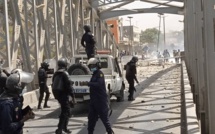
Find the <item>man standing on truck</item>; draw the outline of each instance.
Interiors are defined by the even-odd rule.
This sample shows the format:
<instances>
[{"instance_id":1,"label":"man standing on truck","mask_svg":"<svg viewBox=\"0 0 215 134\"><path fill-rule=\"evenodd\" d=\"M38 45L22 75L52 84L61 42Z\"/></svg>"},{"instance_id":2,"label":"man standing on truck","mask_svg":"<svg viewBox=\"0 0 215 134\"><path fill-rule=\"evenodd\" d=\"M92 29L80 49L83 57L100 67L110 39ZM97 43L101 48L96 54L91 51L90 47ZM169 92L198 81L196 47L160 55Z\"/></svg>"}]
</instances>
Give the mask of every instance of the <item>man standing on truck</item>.
<instances>
[{"instance_id":1,"label":"man standing on truck","mask_svg":"<svg viewBox=\"0 0 215 134\"><path fill-rule=\"evenodd\" d=\"M93 58L95 55L96 46L95 48L96 41L93 34L92 33L90 29L90 26L89 25L85 25L84 28L85 32L83 36L82 35L81 43L83 47L84 47L87 54L88 59Z\"/></svg>"},{"instance_id":2,"label":"man standing on truck","mask_svg":"<svg viewBox=\"0 0 215 134\"><path fill-rule=\"evenodd\" d=\"M62 130L63 131L68 134L72 132L67 128L67 126L69 121L70 113L70 107L69 96L71 96L73 101L73 105L75 102L74 96L73 92L74 93L71 81L69 79L69 75L67 71L67 67L68 63L66 58L60 58L62 59L58 60L58 69L54 74L52 81L53 82L52 89L53 94L55 98L56 99L57 99L60 104L61 108L61 112L59 121L58 128L55 132L57 134L62 134Z\"/></svg>"},{"instance_id":3,"label":"man standing on truck","mask_svg":"<svg viewBox=\"0 0 215 134\"><path fill-rule=\"evenodd\" d=\"M136 69L136 64L138 60L139 59L135 56L133 56L131 60L132 61L129 61L126 65L126 69L125 67L126 71L126 78L129 84L129 90L128 101L132 101L136 99L133 98L134 92L135 90L136 92L136 90L134 86L134 79L139 85L139 83L136 77L137 72Z\"/></svg>"},{"instance_id":4,"label":"man standing on truck","mask_svg":"<svg viewBox=\"0 0 215 134\"><path fill-rule=\"evenodd\" d=\"M111 127L109 120L108 112L109 110L108 100L108 96L106 91L105 80L103 72L99 69L101 69L101 64L97 58L91 58L88 62L87 64L92 73L93 73L91 79L89 83L88 81L88 85L90 88L90 105L88 117L88 134L93 134L94 129L99 116L102 121L105 127L108 134L112 134L114 133Z\"/></svg>"}]
</instances>

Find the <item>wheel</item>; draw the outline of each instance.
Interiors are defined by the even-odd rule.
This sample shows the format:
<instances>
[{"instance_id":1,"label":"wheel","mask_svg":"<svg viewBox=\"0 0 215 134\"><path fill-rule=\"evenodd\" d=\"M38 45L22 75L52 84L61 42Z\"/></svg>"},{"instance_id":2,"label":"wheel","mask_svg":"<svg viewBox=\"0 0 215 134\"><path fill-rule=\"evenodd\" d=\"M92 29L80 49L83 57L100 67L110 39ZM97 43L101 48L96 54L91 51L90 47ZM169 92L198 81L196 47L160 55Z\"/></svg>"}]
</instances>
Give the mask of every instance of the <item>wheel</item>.
<instances>
[{"instance_id":1,"label":"wheel","mask_svg":"<svg viewBox=\"0 0 215 134\"><path fill-rule=\"evenodd\" d=\"M117 102L121 102L124 101L124 94L125 84L123 83L121 88L120 91L120 96L117 97Z\"/></svg>"},{"instance_id":2,"label":"wheel","mask_svg":"<svg viewBox=\"0 0 215 134\"><path fill-rule=\"evenodd\" d=\"M90 70L89 69L86 65L78 63L76 64L74 64L69 67L68 72L70 75L87 75L91 74Z\"/></svg>"}]
</instances>

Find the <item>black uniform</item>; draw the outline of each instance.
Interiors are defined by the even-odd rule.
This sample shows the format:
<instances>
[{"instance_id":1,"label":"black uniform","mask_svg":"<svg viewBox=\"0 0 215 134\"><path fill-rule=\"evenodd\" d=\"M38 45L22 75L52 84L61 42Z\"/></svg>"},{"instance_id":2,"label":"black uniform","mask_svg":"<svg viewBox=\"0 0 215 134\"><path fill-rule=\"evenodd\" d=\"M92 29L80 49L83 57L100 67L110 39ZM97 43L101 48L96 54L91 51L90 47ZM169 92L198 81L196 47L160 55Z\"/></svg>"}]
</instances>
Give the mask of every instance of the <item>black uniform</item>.
<instances>
[{"instance_id":1,"label":"black uniform","mask_svg":"<svg viewBox=\"0 0 215 134\"><path fill-rule=\"evenodd\" d=\"M20 121L23 117L22 115L21 102L19 100L19 98L0 98L0 134L22 134L22 129L24 125L24 123Z\"/></svg>"},{"instance_id":2,"label":"black uniform","mask_svg":"<svg viewBox=\"0 0 215 134\"><path fill-rule=\"evenodd\" d=\"M134 79L138 84L138 81L136 77L137 72L136 69L136 63L132 61L131 61L127 63L126 68L126 78L129 84L129 93L128 100L134 100L133 96L134 92L135 91L136 91L135 87L134 86Z\"/></svg>"},{"instance_id":3,"label":"black uniform","mask_svg":"<svg viewBox=\"0 0 215 134\"><path fill-rule=\"evenodd\" d=\"M40 92L40 95L38 105L38 109L42 108L41 107L41 105L44 95L44 93L46 93L44 105L44 107L49 107L47 104L47 102L49 98L50 94L47 84L47 80L48 76L46 71L45 68L41 67L40 67L38 71L39 84L40 90L39 88Z\"/></svg>"},{"instance_id":4,"label":"black uniform","mask_svg":"<svg viewBox=\"0 0 215 134\"><path fill-rule=\"evenodd\" d=\"M53 93L55 97L55 99L57 99L60 104L61 108L61 112L59 121L58 128L56 131L56 134L61 134L62 132L62 130L66 132L70 132L67 128L68 123L69 121L70 113L70 109L69 96L74 97L73 93L73 89L72 84L69 79L69 75L66 69L59 69L59 70L55 72L52 82L53 82L52 89Z\"/></svg>"},{"instance_id":5,"label":"black uniform","mask_svg":"<svg viewBox=\"0 0 215 134\"><path fill-rule=\"evenodd\" d=\"M3 72L0 72L0 93L1 95L4 91L6 87L6 82L7 78L10 74L5 70L3 70ZM4 71L5 75L3 74Z\"/></svg>"},{"instance_id":6,"label":"black uniform","mask_svg":"<svg viewBox=\"0 0 215 134\"><path fill-rule=\"evenodd\" d=\"M104 75L99 69L94 72L90 81L88 84L90 88L90 105L88 117L88 130L89 134L93 134L94 128L98 119L99 116L105 127L107 132L112 132L111 126L109 121L108 110L109 112L108 99L108 95L107 97L105 82Z\"/></svg>"},{"instance_id":7,"label":"black uniform","mask_svg":"<svg viewBox=\"0 0 215 134\"><path fill-rule=\"evenodd\" d=\"M87 29L83 36L82 35L81 43L83 47L84 47L87 54L88 59L89 59L95 56L95 52L96 48L95 46L96 42L94 37L90 30L91 29Z\"/></svg>"},{"instance_id":8,"label":"black uniform","mask_svg":"<svg viewBox=\"0 0 215 134\"><path fill-rule=\"evenodd\" d=\"M6 85L6 89L4 93L0 95L0 134L20 134L24 133L22 131L24 124L24 122L31 118L33 119L34 117L34 115L31 108L29 106L22 110L22 100L20 100L19 94L21 94L24 86L28 83L30 83L33 79L33 75L29 73L30 74L23 72L17 72L13 74L12 74L7 78ZM20 77L21 73L23 73L22 77Z\"/></svg>"}]
</instances>

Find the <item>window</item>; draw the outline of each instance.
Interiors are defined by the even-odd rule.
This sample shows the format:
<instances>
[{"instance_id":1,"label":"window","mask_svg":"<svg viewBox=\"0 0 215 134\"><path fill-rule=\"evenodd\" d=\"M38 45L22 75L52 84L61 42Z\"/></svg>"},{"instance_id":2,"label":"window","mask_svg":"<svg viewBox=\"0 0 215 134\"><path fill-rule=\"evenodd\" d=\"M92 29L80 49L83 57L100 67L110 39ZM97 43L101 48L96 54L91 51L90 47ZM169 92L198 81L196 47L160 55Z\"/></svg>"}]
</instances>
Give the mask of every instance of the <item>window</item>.
<instances>
[{"instance_id":1,"label":"window","mask_svg":"<svg viewBox=\"0 0 215 134\"><path fill-rule=\"evenodd\" d=\"M106 58L100 58L101 66L103 68L108 68L108 59Z\"/></svg>"}]
</instances>

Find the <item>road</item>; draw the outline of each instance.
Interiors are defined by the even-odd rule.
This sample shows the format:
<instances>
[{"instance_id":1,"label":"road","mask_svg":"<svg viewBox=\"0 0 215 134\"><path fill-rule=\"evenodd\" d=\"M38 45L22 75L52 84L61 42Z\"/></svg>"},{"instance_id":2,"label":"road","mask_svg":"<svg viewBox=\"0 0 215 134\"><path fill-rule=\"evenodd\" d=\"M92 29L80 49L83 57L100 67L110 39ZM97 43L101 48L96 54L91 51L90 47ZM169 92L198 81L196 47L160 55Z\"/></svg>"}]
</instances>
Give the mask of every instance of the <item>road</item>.
<instances>
[{"instance_id":1,"label":"road","mask_svg":"<svg viewBox=\"0 0 215 134\"><path fill-rule=\"evenodd\" d=\"M138 77L140 84L136 86L137 92L135 92L135 101L131 102L127 101L127 95L128 85L126 82L125 101L123 102L116 102L116 100L113 96L111 99L111 104L113 112L110 118L111 123L115 134L142 134L140 133L149 134L179 134L186 130L186 125L183 118L184 114L183 103L185 101L181 101L181 70L179 65L172 64L164 67L160 66L138 67ZM58 103L52 98L49 103L52 107L49 109L43 109L39 111L35 110L36 115L36 119L26 122L24 129L24 134L53 134L57 127L58 122L58 118L60 111ZM87 122L88 104L86 103L84 104L78 104L72 111L72 116L69 123L68 127L72 132L74 134L87 134ZM100 120L97 123L95 130L95 134L105 134L105 129L103 125Z\"/></svg>"}]
</instances>

